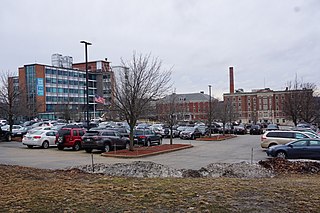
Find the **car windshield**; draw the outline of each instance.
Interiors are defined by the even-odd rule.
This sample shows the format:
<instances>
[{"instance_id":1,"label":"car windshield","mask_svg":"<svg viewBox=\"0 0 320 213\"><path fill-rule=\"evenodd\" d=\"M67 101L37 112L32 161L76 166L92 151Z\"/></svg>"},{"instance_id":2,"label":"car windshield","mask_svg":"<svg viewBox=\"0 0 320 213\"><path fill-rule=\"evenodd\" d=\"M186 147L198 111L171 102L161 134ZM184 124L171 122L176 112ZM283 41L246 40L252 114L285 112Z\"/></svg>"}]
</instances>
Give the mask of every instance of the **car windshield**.
<instances>
[{"instance_id":1,"label":"car windshield","mask_svg":"<svg viewBox=\"0 0 320 213\"><path fill-rule=\"evenodd\" d=\"M187 131L194 131L194 127L188 127L184 130Z\"/></svg>"},{"instance_id":2,"label":"car windshield","mask_svg":"<svg viewBox=\"0 0 320 213\"><path fill-rule=\"evenodd\" d=\"M140 130L136 130L135 133L135 135L144 135L144 131Z\"/></svg>"},{"instance_id":3,"label":"car windshield","mask_svg":"<svg viewBox=\"0 0 320 213\"><path fill-rule=\"evenodd\" d=\"M30 134L34 135L40 135L44 133L44 131L35 131Z\"/></svg>"}]
</instances>

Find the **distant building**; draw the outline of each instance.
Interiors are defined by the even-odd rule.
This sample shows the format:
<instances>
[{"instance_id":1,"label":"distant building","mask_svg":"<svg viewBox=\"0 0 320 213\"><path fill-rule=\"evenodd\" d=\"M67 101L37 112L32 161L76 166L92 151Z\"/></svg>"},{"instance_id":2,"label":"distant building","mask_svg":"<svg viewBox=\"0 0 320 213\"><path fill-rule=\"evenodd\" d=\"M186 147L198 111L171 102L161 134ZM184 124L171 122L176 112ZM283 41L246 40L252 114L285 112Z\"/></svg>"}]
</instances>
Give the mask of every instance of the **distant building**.
<instances>
[{"instance_id":1,"label":"distant building","mask_svg":"<svg viewBox=\"0 0 320 213\"><path fill-rule=\"evenodd\" d=\"M240 121L244 123L275 123L283 125L291 124L291 121L287 120L287 117L284 111L284 103L286 98L288 94L292 93L292 91L285 90L281 91L274 91L269 88L259 89L253 90L250 92L246 92L242 89L234 90L234 86L233 67L229 67L230 87L230 92L223 94L223 99L225 104L230 103L232 107L235 118Z\"/></svg>"},{"instance_id":2,"label":"distant building","mask_svg":"<svg viewBox=\"0 0 320 213\"><path fill-rule=\"evenodd\" d=\"M43 119L54 119L58 118L64 113L69 112L77 120L84 119L85 106L86 102L86 80L85 63L78 63L72 64L72 57L68 56L63 56L55 53L52 57L52 65L34 64L29 64L19 68L19 77L18 75L19 88L22 92L21 99L21 104L25 104L29 117L36 116ZM90 117L93 118L93 113L95 110L97 115L101 115L106 105L112 104L115 81L113 72L108 62L103 60L88 62L89 96L89 105ZM105 105L97 103L93 100L96 94L102 97L107 101Z\"/></svg>"},{"instance_id":3,"label":"distant building","mask_svg":"<svg viewBox=\"0 0 320 213\"><path fill-rule=\"evenodd\" d=\"M177 121L207 121L208 119L209 106L210 96L201 92L199 93L177 94L172 94L167 96L162 99L158 100L156 104L157 106L157 113L160 118L162 114L168 113L173 104L175 105L174 116ZM213 102L213 97L212 100Z\"/></svg>"}]
</instances>

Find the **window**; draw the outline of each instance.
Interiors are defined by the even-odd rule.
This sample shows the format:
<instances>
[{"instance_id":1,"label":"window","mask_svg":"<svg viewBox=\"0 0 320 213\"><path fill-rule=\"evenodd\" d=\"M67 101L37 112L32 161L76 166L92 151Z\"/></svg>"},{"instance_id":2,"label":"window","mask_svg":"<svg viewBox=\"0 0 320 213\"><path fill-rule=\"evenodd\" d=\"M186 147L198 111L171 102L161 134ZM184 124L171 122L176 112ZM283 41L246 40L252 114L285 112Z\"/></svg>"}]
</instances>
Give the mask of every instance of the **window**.
<instances>
[{"instance_id":1,"label":"window","mask_svg":"<svg viewBox=\"0 0 320 213\"><path fill-rule=\"evenodd\" d=\"M320 146L320 141L312 140L310 140L309 143L310 146Z\"/></svg>"},{"instance_id":2,"label":"window","mask_svg":"<svg viewBox=\"0 0 320 213\"><path fill-rule=\"evenodd\" d=\"M290 144L293 146L296 147L306 146L307 145L307 141L303 140L299 141L296 142Z\"/></svg>"},{"instance_id":3,"label":"window","mask_svg":"<svg viewBox=\"0 0 320 213\"><path fill-rule=\"evenodd\" d=\"M295 137L296 139L309 138L305 135L300 133L295 133Z\"/></svg>"},{"instance_id":4,"label":"window","mask_svg":"<svg viewBox=\"0 0 320 213\"><path fill-rule=\"evenodd\" d=\"M77 130L73 130L73 136L78 136L78 134Z\"/></svg>"}]
</instances>

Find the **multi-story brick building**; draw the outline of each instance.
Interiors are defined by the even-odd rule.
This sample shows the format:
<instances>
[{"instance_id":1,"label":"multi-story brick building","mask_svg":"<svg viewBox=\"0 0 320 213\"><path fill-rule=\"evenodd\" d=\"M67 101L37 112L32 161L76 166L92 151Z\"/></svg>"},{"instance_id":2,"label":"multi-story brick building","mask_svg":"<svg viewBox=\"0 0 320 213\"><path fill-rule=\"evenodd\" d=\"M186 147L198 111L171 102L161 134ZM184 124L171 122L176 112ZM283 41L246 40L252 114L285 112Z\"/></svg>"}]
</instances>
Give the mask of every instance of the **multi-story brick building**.
<instances>
[{"instance_id":1,"label":"multi-story brick building","mask_svg":"<svg viewBox=\"0 0 320 213\"><path fill-rule=\"evenodd\" d=\"M286 98L292 91L285 90L281 91L274 91L268 88L253 90L250 92L245 92L241 89L235 91L234 86L233 67L229 67L230 85L230 92L223 94L224 104L230 104L233 110L234 115L233 117L240 121L244 123L275 123L283 125L287 124L291 124L286 115L284 111L284 103Z\"/></svg>"},{"instance_id":2,"label":"multi-story brick building","mask_svg":"<svg viewBox=\"0 0 320 213\"><path fill-rule=\"evenodd\" d=\"M157 101L157 113L161 120L161 115L170 113L170 108L174 107L174 111L173 113L177 121L207 121L208 119L209 106L210 96L201 92L200 93L178 94L173 94L169 95L162 99Z\"/></svg>"},{"instance_id":3,"label":"multi-story brick building","mask_svg":"<svg viewBox=\"0 0 320 213\"><path fill-rule=\"evenodd\" d=\"M19 88L21 92L21 103L26 105L26 112L29 112L29 116L37 116L44 119L56 119L66 110L71 112L74 117L73 119L83 119L84 115L86 100L86 80L85 63L78 63L72 64L72 60L69 56L63 63L59 62L60 55L57 57L52 56L52 65L34 64L29 64L19 68ZM108 61L102 60L96 61L88 62L88 79L89 105L90 117L93 118L93 112L95 111L97 115L101 115L105 106L94 101L95 94L101 96L106 99L106 105L111 104L114 90L114 74L111 69Z\"/></svg>"}]
</instances>

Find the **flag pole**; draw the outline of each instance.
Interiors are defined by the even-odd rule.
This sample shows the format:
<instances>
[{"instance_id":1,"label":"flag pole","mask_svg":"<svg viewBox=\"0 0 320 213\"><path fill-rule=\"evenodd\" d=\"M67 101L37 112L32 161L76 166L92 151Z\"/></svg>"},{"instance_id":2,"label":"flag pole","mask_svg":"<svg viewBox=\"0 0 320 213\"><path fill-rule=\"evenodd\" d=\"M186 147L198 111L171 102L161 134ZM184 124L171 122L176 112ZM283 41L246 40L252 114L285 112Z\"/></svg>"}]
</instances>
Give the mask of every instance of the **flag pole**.
<instances>
[{"instance_id":1,"label":"flag pole","mask_svg":"<svg viewBox=\"0 0 320 213\"><path fill-rule=\"evenodd\" d=\"M95 113L96 115L95 111L95 107L96 103L95 102L93 107L94 109L94 121L95 119Z\"/></svg>"}]
</instances>

